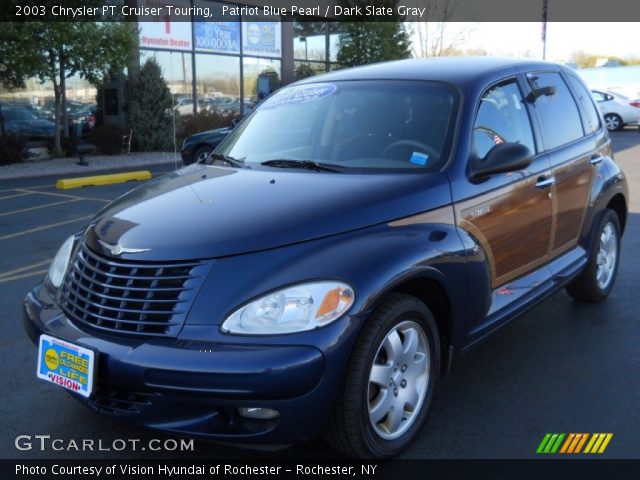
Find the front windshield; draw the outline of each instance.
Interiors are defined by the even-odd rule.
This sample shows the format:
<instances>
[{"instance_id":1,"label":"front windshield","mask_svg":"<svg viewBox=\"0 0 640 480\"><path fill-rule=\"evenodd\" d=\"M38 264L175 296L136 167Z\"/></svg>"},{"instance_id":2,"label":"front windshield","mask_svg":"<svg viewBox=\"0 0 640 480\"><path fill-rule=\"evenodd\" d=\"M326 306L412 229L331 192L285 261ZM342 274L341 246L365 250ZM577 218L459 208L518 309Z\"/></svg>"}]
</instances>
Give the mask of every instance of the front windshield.
<instances>
[{"instance_id":1,"label":"front windshield","mask_svg":"<svg viewBox=\"0 0 640 480\"><path fill-rule=\"evenodd\" d=\"M404 169L436 171L445 163L450 149L456 106L455 90L441 83L421 81L344 81L340 82L311 83L283 88L264 101L217 149L217 153L242 161L252 168L267 162L288 160L299 161L310 161L341 168L370 171L382 169Z\"/></svg>"}]
</instances>

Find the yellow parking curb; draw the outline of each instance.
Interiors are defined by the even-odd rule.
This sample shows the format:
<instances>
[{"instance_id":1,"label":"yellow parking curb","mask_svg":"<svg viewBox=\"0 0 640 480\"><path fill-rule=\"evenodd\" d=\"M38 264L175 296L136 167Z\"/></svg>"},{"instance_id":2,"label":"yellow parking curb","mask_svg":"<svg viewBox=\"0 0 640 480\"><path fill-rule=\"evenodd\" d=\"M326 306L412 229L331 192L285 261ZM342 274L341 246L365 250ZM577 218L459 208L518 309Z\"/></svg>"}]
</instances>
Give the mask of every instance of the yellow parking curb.
<instances>
[{"instance_id":1,"label":"yellow parking curb","mask_svg":"<svg viewBox=\"0 0 640 480\"><path fill-rule=\"evenodd\" d=\"M152 178L151 172L147 170L141 170L143 171L138 171L85 177L80 177L56 180L56 188L64 190L86 186L93 186L113 184L134 180L147 180Z\"/></svg>"}]
</instances>

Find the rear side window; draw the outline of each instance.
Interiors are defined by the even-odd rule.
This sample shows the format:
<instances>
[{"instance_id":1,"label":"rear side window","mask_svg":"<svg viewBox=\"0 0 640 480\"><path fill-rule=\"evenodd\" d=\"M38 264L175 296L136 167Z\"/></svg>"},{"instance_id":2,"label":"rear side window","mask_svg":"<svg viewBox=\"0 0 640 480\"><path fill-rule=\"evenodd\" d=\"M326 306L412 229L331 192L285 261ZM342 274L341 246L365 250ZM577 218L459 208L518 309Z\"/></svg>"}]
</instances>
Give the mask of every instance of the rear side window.
<instances>
[{"instance_id":1,"label":"rear side window","mask_svg":"<svg viewBox=\"0 0 640 480\"><path fill-rule=\"evenodd\" d=\"M544 138L546 149L553 149L571 142L583 136L582 124L578 108L567 86L559 73L537 73L528 75L527 77L533 89L549 87L555 88L555 93L551 95L544 95L537 98L535 102L535 107L539 117Z\"/></svg>"},{"instance_id":2,"label":"rear side window","mask_svg":"<svg viewBox=\"0 0 640 480\"><path fill-rule=\"evenodd\" d=\"M588 134L597 131L600 127L600 117L592 100L591 96L587 90L579 80L573 76L569 76L569 81L572 87L577 96L578 101L581 105L585 115L585 128Z\"/></svg>"},{"instance_id":3,"label":"rear side window","mask_svg":"<svg viewBox=\"0 0 640 480\"><path fill-rule=\"evenodd\" d=\"M519 143L528 147L534 155L535 148L530 121L519 88L514 80L490 88L482 97L474 125L473 136L475 155L481 159L496 145L502 143Z\"/></svg>"}]
</instances>

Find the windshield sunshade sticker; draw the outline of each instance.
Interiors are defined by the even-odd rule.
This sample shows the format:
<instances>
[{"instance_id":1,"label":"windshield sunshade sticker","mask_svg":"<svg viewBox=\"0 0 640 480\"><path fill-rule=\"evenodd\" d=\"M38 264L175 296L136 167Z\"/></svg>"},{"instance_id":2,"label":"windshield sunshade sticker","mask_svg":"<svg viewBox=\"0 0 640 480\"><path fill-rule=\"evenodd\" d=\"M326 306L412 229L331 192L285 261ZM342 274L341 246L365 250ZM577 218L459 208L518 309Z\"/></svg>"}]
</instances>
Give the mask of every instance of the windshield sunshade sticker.
<instances>
[{"instance_id":1,"label":"windshield sunshade sticker","mask_svg":"<svg viewBox=\"0 0 640 480\"><path fill-rule=\"evenodd\" d=\"M410 158L410 163L416 164L419 165L424 166L427 164L429 157L427 154L419 152L413 152Z\"/></svg>"},{"instance_id":2,"label":"windshield sunshade sticker","mask_svg":"<svg viewBox=\"0 0 640 480\"><path fill-rule=\"evenodd\" d=\"M262 109L274 108L283 105L292 105L310 102L330 95L337 90L337 85L328 83L317 83L315 84L303 85L291 87L278 91L258 107Z\"/></svg>"}]
</instances>

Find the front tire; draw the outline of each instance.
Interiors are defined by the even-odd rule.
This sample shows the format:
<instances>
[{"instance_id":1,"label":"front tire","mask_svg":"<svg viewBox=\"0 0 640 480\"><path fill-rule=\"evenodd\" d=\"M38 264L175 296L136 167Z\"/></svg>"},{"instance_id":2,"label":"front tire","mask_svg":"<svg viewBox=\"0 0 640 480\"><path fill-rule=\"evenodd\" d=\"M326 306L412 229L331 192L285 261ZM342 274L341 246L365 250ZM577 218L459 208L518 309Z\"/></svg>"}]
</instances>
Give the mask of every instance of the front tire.
<instances>
[{"instance_id":1,"label":"front tire","mask_svg":"<svg viewBox=\"0 0 640 480\"><path fill-rule=\"evenodd\" d=\"M192 163L196 163L203 162L207 159L213 150L214 149L210 146L206 145L201 147L196 150L192 157Z\"/></svg>"},{"instance_id":2,"label":"front tire","mask_svg":"<svg viewBox=\"0 0 640 480\"><path fill-rule=\"evenodd\" d=\"M618 217L614 211L607 208L596 230L595 237L592 242L592 247L588 263L583 272L568 285L567 291L576 301L595 303L605 300L613 287L618 270L620 246L620 225Z\"/></svg>"},{"instance_id":3,"label":"front tire","mask_svg":"<svg viewBox=\"0 0 640 480\"><path fill-rule=\"evenodd\" d=\"M440 341L435 319L427 306L416 298L405 294L393 294L377 308L366 322L352 355L333 415L325 432L325 438L335 449L353 457L364 458L384 458L396 455L408 447L417 435L426 418L440 370Z\"/></svg>"}]
</instances>

